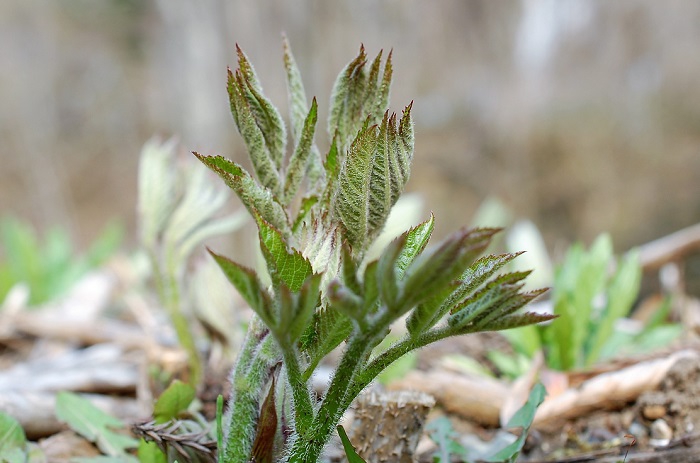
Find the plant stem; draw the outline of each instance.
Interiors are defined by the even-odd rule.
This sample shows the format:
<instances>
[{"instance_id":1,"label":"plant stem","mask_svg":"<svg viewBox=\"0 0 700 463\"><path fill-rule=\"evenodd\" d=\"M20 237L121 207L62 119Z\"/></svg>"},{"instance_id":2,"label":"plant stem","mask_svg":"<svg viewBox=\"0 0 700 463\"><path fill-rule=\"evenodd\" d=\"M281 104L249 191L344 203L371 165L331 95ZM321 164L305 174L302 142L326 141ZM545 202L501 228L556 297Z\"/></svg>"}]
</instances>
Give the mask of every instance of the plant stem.
<instances>
[{"instance_id":1,"label":"plant stem","mask_svg":"<svg viewBox=\"0 0 700 463\"><path fill-rule=\"evenodd\" d=\"M360 372L369 352L377 345L377 338L392 320L382 317L364 334L358 332L352 337L337 369L320 407L306 435L300 435L293 447L288 462L292 463L316 462L335 428L340 418L354 398L350 390L351 385L355 383L356 376Z\"/></svg>"},{"instance_id":2,"label":"plant stem","mask_svg":"<svg viewBox=\"0 0 700 463\"><path fill-rule=\"evenodd\" d=\"M258 419L261 394L271 375L279 361L279 357L273 353L278 349L272 335L267 334L262 339L255 336L248 336L242 352L252 352L251 345L255 346L254 353L250 358L247 365L237 364L232 375L232 389L229 404L230 409L226 417L226 433L224 447L221 451L220 462L225 463L243 463L248 461L255 436Z\"/></svg>"},{"instance_id":3,"label":"plant stem","mask_svg":"<svg viewBox=\"0 0 700 463\"><path fill-rule=\"evenodd\" d=\"M298 434L302 435L306 434L312 422L314 415L309 392L308 386L301 370L295 345L287 345L282 348L284 361L287 372L288 381L291 387L294 401L295 428Z\"/></svg>"},{"instance_id":4,"label":"plant stem","mask_svg":"<svg viewBox=\"0 0 700 463\"><path fill-rule=\"evenodd\" d=\"M353 398L359 394L372 380L392 363L407 353L418 348L425 346L449 336L449 329L435 329L423 334L416 338L407 337L391 346L384 352L375 358L371 360L358 376L349 391L348 396ZM347 406L351 405L348 402Z\"/></svg>"}]
</instances>

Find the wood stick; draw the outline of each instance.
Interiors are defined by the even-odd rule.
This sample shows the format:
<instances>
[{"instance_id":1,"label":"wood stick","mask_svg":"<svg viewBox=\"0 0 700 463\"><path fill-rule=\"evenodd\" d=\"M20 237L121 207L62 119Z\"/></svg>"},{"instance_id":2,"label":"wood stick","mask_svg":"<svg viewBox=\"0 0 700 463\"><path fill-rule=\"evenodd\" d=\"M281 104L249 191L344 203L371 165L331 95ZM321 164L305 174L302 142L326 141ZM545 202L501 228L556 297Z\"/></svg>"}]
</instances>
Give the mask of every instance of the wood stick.
<instances>
[{"instance_id":1,"label":"wood stick","mask_svg":"<svg viewBox=\"0 0 700 463\"><path fill-rule=\"evenodd\" d=\"M650 242L639 247L641 264L644 270L652 270L660 267L667 263L679 260L688 254L696 251L700 251L700 224L696 224Z\"/></svg>"}]
</instances>

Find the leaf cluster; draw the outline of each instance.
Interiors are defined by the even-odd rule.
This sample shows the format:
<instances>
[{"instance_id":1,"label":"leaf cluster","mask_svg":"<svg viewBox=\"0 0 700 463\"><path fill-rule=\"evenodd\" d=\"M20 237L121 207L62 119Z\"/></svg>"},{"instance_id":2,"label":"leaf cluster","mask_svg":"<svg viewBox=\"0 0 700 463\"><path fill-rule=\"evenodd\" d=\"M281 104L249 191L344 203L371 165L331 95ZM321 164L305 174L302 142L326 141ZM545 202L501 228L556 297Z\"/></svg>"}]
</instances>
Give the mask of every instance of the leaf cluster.
<instances>
[{"instance_id":1,"label":"leaf cluster","mask_svg":"<svg viewBox=\"0 0 700 463\"><path fill-rule=\"evenodd\" d=\"M638 295L641 281L641 268L636 250L632 251L618 259L614 256L610 236L601 234L587 251L580 243L572 246L568 251L564 261L555 274L553 293L554 313L560 316L557 324L541 328L543 341L548 348L548 361L552 367L564 370L589 366L599 359L606 345L613 336L615 322L629 314Z\"/></svg>"},{"instance_id":2,"label":"leaf cluster","mask_svg":"<svg viewBox=\"0 0 700 463\"><path fill-rule=\"evenodd\" d=\"M323 161L313 140L318 116L316 99L308 106L299 71L285 40L284 57L290 104L292 148L287 150L288 129L278 111L265 96L259 80L246 55L237 46L238 68L228 72L228 92L234 121L246 143L256 176L251 175L239 165L221 156L194 155L217 174L234 191L258 224L259 242L271 286L253 270L210 250L211 256L257 315L233 373L232 407L228 415L228 433L224 441L223 462L246 461L265 438L268 448L275 447L291 462L316 461L341 416L356 396L385 368L406 353L446 337L479 331L507 329L550 319L552 316L518 311L543 291L523 292L523 282L529 272L497 273L518 254L481 256L498 229L461 229L430 249L428 244L434 228L433 217L400 235L383 250L377 260L364 259L371 243L376 239L409 178L413 149L412 103L405 107L401 118L387 110L392 72L391 52L382 68L382 52L369 64L364 47L338 76L331 97L328 126L331 143ZM317 404L308 383L321 359L345 341L345 350L328 390ZM406 316L407 334L386 348L377 348L390 331L392 324ZM255 420L256 416L275 416L279 424L273 438L267 424Z\"/></svg>"}]
</instances>

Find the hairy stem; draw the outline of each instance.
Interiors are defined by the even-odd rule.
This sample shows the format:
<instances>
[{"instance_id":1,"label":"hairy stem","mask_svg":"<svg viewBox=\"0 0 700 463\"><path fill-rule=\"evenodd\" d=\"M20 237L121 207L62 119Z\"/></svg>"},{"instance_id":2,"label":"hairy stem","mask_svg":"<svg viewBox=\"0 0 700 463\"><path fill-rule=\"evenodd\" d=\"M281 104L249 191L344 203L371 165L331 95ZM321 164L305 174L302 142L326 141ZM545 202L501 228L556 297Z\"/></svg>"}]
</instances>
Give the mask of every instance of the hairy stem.
<instances>
[{"instance_id":1,"label":"hairy stem","mask_svg":"<svg viewBox=\"0 0 700 463\"><path fill-rule=\"evenodd\" d=\"M292 345L282 347L284 361L287 372L288 381L291 388L294 402L295 427L298 434L305 435L310 427L314 416L310 393L300 365L296 347Z\"/></svg>"},{"instance_id":2,"label":"hairy stem","mask_svg":"<svg viewBox=\"0 0 700 463\"><path fill-rule=\"evenodd\" d=\"M268 333L261 338L254 336L248 336L242 352L252 354L248 358L247 364L237 364L233 372L231 397L229 401L230 407L226 417L226 434L220 461L224 463L244 463L249 460L258 421L259 405L262 399L261 394L269 380L271 375L279 361L276 344L272 336Z\"/></svg>"}]
</instances>

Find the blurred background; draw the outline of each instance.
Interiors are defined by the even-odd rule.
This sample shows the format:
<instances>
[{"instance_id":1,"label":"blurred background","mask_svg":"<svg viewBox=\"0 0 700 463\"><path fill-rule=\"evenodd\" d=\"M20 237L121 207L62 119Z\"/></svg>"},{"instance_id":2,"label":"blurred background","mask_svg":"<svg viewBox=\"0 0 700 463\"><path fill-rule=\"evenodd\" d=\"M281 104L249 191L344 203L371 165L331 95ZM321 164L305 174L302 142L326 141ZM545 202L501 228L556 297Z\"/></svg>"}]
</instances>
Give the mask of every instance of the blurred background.
<instances>
[{"instance_id":1,"label":"blurred background","mask_svg":"<svg viewBox=\"0 0 700 463\"><path fill-rule=\"evenodd\" d=\"M40 229L57 224L66 227L79 243L91 241L111 218L120 218L134 240L138 157L142 144L154 134L178 137L184 150L226 155L242 163L247 158L230 115L225 85L227 65L235 67L235 42L241 45L255 65L268 96L287 114L281 39L282 31L288 36L305 82L307 95L319 97L322 122L335 76L364 43L370 55L393 48L394 68L392 107L396 112L415 99L416 153L409 190L424 194L426 209L435 211L439 236L471 222L477 208L487 197L497 197L519 218L529 218L539 226L551 251L578 239L589 242L602 231L610 231L619 252L700 221L700 58L700 3L691 0L651 1L522 0L509 2L445 0L438 3L415 0L358 1L286 0L255 2L220 0L4 0L0 8L0 212L29 220Z\"/></svg>"}]
</instances>

